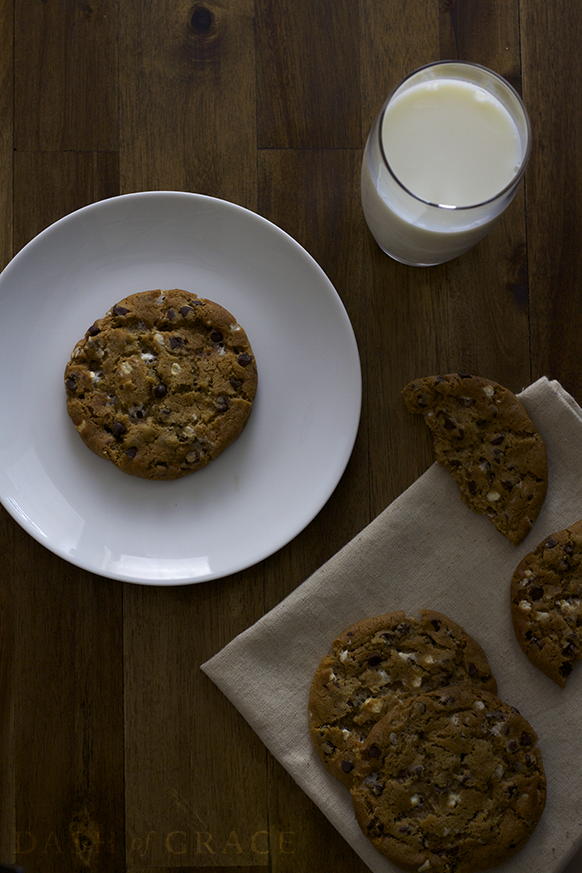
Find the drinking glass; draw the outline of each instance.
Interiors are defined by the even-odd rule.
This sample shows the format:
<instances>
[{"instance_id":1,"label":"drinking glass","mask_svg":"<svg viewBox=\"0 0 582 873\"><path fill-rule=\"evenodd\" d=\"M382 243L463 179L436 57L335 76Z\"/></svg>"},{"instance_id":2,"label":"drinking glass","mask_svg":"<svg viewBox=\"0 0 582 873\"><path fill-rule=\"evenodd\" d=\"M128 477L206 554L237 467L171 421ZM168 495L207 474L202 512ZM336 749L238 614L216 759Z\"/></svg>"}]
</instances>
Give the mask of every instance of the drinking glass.
<instances>
[{"instance_id":1,"label":"drinking glass","mask_svg":"<svg viewBox=\"0 0 582 873\"><path fill-rule=\"evenodd\" d=\"M363 156L361 182L362 207L369 229L382 250L397 261L414 266L431 266L451 260L469 250L491 230L513 199L525 172L531 149L531 126L524 104L515 89L498 74L480 65L462 61L439 61L419 68L402 80L387 98L371 129Z\"/></svg>"}]
</instances>

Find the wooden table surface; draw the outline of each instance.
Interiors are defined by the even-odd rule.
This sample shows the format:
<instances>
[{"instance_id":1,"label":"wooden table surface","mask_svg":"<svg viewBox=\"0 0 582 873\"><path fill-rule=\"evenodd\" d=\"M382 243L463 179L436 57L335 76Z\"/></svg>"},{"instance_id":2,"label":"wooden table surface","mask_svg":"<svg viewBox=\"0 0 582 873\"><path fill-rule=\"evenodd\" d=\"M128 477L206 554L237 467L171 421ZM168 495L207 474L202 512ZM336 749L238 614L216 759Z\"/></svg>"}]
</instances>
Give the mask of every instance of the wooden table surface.
<instances>
[{"instance_id":1,"label":"wooden table surface","mask_svg":"<svg viewBox=\"0 0 582 873\"><path fill-rule=\"evenodd\" d=\"M142 190L184 190L223 198L257 212L287 231L318 261L341 295L357 336L363 372L363 413L354 451L338 487L314 521L288 545L256 566L219 581L170 588L126 584L78 570L38 544L2 509L0 522L0 859L39 873L242 869L278 873L363 873L367 868L265 748L231 704L199 670L199 665L275 605L364 527L433 462L428 431L402 408L401 387L414 376L463 370L492 378L517 391L542 375L558 380L582 404L582 106L582 5L570 0L171 0L0 0L1 71L0 106L0 257L3 267L28 241L58 218L96 200ZM370 124L392 86L412 69L438 58L463 58L492 67L523 94L533 127L533 149L524 184L500 224L472 251L444 266L414 269L394 262L377 248L365 226L358 193L362 149ZM0 397L3 427L12 413Z\"/></svg>"}]
</instances>

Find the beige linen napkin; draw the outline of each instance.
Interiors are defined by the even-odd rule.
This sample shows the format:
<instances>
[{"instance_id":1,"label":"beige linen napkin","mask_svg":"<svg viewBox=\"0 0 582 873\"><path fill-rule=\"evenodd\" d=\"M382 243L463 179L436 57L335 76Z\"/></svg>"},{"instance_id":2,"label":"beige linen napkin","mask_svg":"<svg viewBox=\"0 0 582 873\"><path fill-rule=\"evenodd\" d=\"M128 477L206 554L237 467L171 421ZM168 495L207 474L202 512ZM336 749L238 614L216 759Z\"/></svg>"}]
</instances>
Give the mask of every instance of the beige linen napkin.
<instances>
[{"instance_id":1,"label":"beige linen napkin","mask_svg":"<svg viewBox=\"0 0 582 873\"><path fill-rule=\"evenodd\" d=\"M575 668L565 689L561 689L528 662L513 635L509 604L509 585L515 567L544 537L582 518L582 410L557 382L542 378L523 391L520 398L546 443L549 468L549 486L546 502L531 533L517 549L486 519L471 512L461 501L451 477L436 463L347 545L271 611L201 667L244 716L268 748L374 872L396 873L397 868L376 852L356 824L348 790L325 771L311 743L308 729L307 699L313 673L333 638L350 624L368 616L401 609L411 614L424 607L447 613L482 644L497 680L499 696L519 709L539 735L548 782L548 797L545 812L531 840L513 859L495 869L502 873L559 873L582 838L582 664Z\"/></svg>"}]
</instances>

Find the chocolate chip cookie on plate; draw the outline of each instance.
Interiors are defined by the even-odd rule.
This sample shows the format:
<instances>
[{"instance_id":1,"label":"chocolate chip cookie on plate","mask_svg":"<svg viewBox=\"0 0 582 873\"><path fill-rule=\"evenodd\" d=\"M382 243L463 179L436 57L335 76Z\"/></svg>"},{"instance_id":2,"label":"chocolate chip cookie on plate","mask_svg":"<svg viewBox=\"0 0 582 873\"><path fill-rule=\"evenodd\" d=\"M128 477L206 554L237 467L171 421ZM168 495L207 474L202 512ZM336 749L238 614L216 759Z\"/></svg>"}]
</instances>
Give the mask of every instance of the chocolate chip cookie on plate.
<instances>
[{"instance_id":1,"label":"chocolate chip cookie on plate","mask_svg":"<svg viewBox=\"0 0 582 873\"><path fill-rule=\"evenodd\" d=\"M236 440L244 428L250 415L257 388L257 369L254 355L246 333L231 313L218 304L181 289L163 290L156 289L133 294L120 301L92 325L75 347L64 372L68 413L85 444L99 456L109 460L125 473L148 479L166 480L175 479L202 469Z\"/></svg>"}]
</instances>

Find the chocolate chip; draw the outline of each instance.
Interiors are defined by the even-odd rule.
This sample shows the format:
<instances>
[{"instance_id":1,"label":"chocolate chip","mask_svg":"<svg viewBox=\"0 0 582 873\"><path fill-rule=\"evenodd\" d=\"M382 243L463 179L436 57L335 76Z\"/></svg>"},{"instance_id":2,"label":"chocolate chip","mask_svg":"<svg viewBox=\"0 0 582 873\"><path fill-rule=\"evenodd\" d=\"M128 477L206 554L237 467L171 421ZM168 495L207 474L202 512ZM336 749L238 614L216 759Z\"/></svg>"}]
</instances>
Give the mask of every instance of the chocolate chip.
<instances>
[{"instance_id":1,"label":"chocolate chip","mask_svg":"<svg viewBox=\"0 0 582 873\"><path fill-rule=\"evenodd\" d=\"M477 491L477 487L476 483L472 480L471 479L468 483L468 487L469 493L473 494Z\"/></svg>"},{"instance_id":2,"label":"chocolate chip","mask_svg":"<svg viewBox=\"0 0 582 873\"><path fill-rule=\"evenodd\" d=\"M95 323L88 329L87 334L90 336L94 336L100 333L100 329Z\"/></svg>"},{"instance_id":3,"label":"chocolate chip","mask_svg":"<svg viewBox=\"0 0 582 873\"><path fill-rule=\"evenodd\" d=\"M535 601L540 599L543 595L543 588L540 586L533 586L529 592L531 599Z\"/></svg>"},{"instance_id":4,"label":"chocolate chip","mask_svg":"<svg viewBox=\"0 0 582 873\"><path fill-rule=\"evenodd\" d=\"M374 758L378 758L381 756L381 752L380 748L376 745L372 745L366 749L366 753L368 757Z\"/></svg>"},{"instance_id":5,"label":"chocolate chip","mask_svg":"<svg viewBox=\"0 0 582 873\"><path fill-rule=\"evenodd\" d=\"M216 408L221 412L225 412L230 406L230 399L226 396L222 395L217 397L215 404Z\"/></svg>"},{"instance_id":6,"label":"chocolate chip","mask_svg":"<svg viewBox=\"0 0 582 873\"><path fill-rule=\"evenodd\" d=\"M199 461L200 457L200 453L197 449L193 449L195 450L190 451L186 457L186 461L189 463L196 463Z\"/></svg>"},{"instance_id":7,"label":"chocolate chip","mask_svg":"<svg viewBox=\"0 0 582 873\"><path fill-rule=\"evenodd\" d=\"M450 418L449 417L445 417L443 421L444 427L447 429L451 430L455 428L456 426L455 422Z\"/></svg>"},{"instance_id":8,"label":"chocolate chip","mask_svg":"<svg viewBox=\"0 0 582 873\"><path fill-rule=\"evenodd\" d=\"M221 331L217 329L215 329L211 332L210 337L211 341L215 343L220 343L223 339L223 335Z\"/></svg>"},{"instance_id":9,"label":"chocolate chip","mask_svg":"<svg viewBox=\"0 0 582 873\"><path fill-rule=\"evenodd\" d=\"M567 543L564 547L563 549L565 553L571 556L574 552L574 545L571 543Z\"/></svg>"},{"instance_id":10,"label":"chocolate chip","mask_svg":"<svg viewBox=\"0 0 582 873\"><path fill-rule=\"evenodd\" d=\"M113 435L117 438L121 437L122 435L126 433L126 428L121 422L117 421L113 425L111 431Z\"/></svg>"},{"instance_id":11,"label":"chocolate chip","mask_svg":"<svg viewBox=\"0 0 582 873\"><path fill-rule=\"evenodd\" d=\"M127 457L131 459L135 458L135 457L137 453L137 448L135 447L129 447L131 448L127 449L125 453Z\"/></svg>"},{"instance_id":12,"label":"chocolate chip","mask_svg":"<svg viewBox=\"0 0 582 873\"><path fill-rule=\"evenodd\" d=\"M520 745L523 747L531 747L533 743L531 736L525 731L523 731L520 740Z\"/></svg>"},{"instance_id":13,"label":"chocolate chip","mask_svg":"<svg viewBox=\"0 0 582 873\"><path fill-rule=\"evenodd\" d=\"M376 654L372 654L368 659L368 666L373 667L377 666L381 663L381 659L382 660L380 656Z\"/></svg>"},{"instance_id":14,"label":"chocolate chip","mask_svg":"<svg viewBox=\"0 0 582 873\"><path fill-rule=\"evenodd\" d=\"M348 773L352 771L354 766L350 761L346 760L344 760L340 763L340 767L343 772Z\"/></svg>"},{"instance_id":15,"label":"chocolate chip","mask_svg":"<svg viewBox=\"0 0 582 873\"><path fill-rule=\"evenodd\" d=\"M476 675L477 671L477 669L474 663L470 662L469 662L467 666L467 669L468 675L472 677L472 676Z\"/></svg>"},{"instance_id":16,"label":"chocolate chip","mask_svg":"<svg viewBox=\"0 0 582 873\"><path fill-rule=\"evenodd\" d=\"M508 751L512 752L516 752L518 749L518 745L516 741L512 739L508 742L507 747Z\"/></svg>"},{"instance_id":17,"label":"chocolate chip","mask_svg":"<svg viewBox=\"0 0 582 873\"><path fill-rule=\"evenodd\" d=\"M490 440L491 445L497 446L504 442L504 438L505 440L505 435L500 435Z\"/></svg>"},{"instance_id":18,"label":"chocolate chip","mask_svg":"<svg viewBox=\"0 0 582 873\"><path fill-rule=\"evenodd\" d=\"M464 373L458 373L457 375L461 378L463 379L472 378L471 375L472 374Z\"/></svg>"},{"instance_id":19,"label":"chocolate chip","mask_svg":"<svg viewBox=\"0 0 582 873\"><path fill-rule=\"evenodd\" d=\"M176 316L176 315L173 309L168 309L167 312L167 316L169 320L174 320Z\"/></svg>"},{"instance_id":20,"label":"chocolate chip","mask_svg":"<svg viewBox=\"0 0 582 873\"><path fill-rule=\"evenodd\" d=\"M559 669L559 673L565 678L569 676L573 668L571 663L567 662L563 662Z\"/></svg>"},{"instance_id":21,"label":"chocolate chip","mask_svg":"<svg viewBox=\"0 0 582 873\"><path fill-rule=\"evenodd\" d=\"M160 383L154 387L153 391L155 398L162 398L166 395L167 391L165 384Z\"/></svg>"},{"instance_id":22,"label":"chocolate chip","mask_svg":"<svg viewBox=\"0 0 582 873\"><path fill-rule=\"evenodd\" d=\"M432 619L431 622L432 625L435 630L435 631L439 631L441 626L441 624L440 620L436 619Z\"/></svg>"},{"instance_id":23,"label":"chocolate chip","mask_svg":"<svg viewBox=\"0 0 582 873\"><path fill-rule=\"evenodd\" d=\"M112 310L112 311L114 315L119 316L127 314L129 310L123 306L115 305Z\"/></svg>"},{"instance_id":24,"label":"chocolate chip","mask_svg":"<svg viewBox=\"0 0 582 873\"><path fill-rule=\"evenodd\" d=\"M556 540L552 537L549 537L545 542L545 547L547 548L551 548L556 546L557 544Z\"/></svg>"},{"instance_id":25,"label":"chocolate chip","mask_svg":"<svg viewBox=\"0 0 582 873\"><path fill-rule=\"evenodd\" d=\"M75 378L71 377L68 377L65 382L66 389L72 392L76 391L76 382Z\"/></svg>"},{"instance_id":26,"label":"chocolate chip","mask_svg":"<svg viewBox=\"0 0 582 873\"><path fill-rule=\"evenodd\" d=\"M171 349L175 349L184 345L185 341L183 338L176 336L172 336L170 339L170 345Z\"/></svg>"},{"instance_id":27,"label":"chocolate chip","mask_svg":"<svg viewBox=\"0 0 582 873\"><path fill-rule=\"evenodd\" d=\"M185 306L181 307L180 312L183 317L186 317L189 313L194 311L192 307L188 306Z\"/></svg>"},{"instance_id":28,"label":"chocolate chip","mask_svg":"<svg viewBox=\"0 0 582 873\"><path fill-rule=\"evenodd\" d=\"M243 385L243 381L238 379L229 379L230 383L233 388L233 389L237 390Z\"/></svg>"},{"instance_id":29,"label":"chocolate chip","mask_svg":"<svg viewBox=\"0 0 582 873\"><path fill-rule=\"evenodd\" d=\"M562 649L562 654L569 657L570 656L574 655L575 651L575 646L570 642L569 641Z\"/></svg>"},{"instance_id":30,"label":"chocolate chip","mask_svg":"<svg viewBox=\"0 0 582 873\"><path fill-rule=\"evenodd\" d=\"M250 355L246 353L241 353L238 357L238 362L241 366L245 367L249 365L251 363L252 359Z\"/></svg>"}]
</instances>

